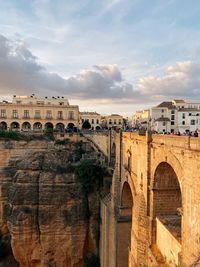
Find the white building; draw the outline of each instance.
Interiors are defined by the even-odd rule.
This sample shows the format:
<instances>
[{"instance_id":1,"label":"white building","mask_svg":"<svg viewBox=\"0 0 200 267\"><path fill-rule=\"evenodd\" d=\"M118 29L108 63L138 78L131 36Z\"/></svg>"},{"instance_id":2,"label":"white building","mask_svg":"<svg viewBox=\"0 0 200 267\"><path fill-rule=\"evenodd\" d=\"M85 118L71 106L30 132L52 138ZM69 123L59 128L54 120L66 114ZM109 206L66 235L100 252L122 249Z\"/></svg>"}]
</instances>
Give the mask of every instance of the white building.
<instances>
[{"instance_id":1,"label":"white building","mask_svg":"<svg viewBox=\"0 0 200 267\"><path fill-rule=\"evenodd\" d=\"M174 101L163 102L155 107L151 108L150 113L151 129L159 133L164 132L170 133L173 132L177 132L184 133L188 131L192 132L200 130L200 101L190 102L192 101L176 100L172 100Z\"/></svg>"},{"instance_id":2,"label":"white building","mask_svg":"<svg viewBox=\"0 0 200 267\"><path fill-rule=\"evenodd\" d=\"M151 130L153 130L159 133L164 132L169 133L177 131L177 110L176 105L174 105L172 101L170 102L163 102L155 107L151 108L150 111L150 116Z\"/></svg>"},{"instance_id":3,"label":"white building","mask_svg":"<svg viewBox=\"0 0 200 267\"><path fill-rule=\"evenodd\" d=\"M200 109L194 108L181 108L183 109L179 109L178 114L178 128L181 134L188 131L193 132L197 130L198 132L200 129Z\"/></svg>"}]
</instances>

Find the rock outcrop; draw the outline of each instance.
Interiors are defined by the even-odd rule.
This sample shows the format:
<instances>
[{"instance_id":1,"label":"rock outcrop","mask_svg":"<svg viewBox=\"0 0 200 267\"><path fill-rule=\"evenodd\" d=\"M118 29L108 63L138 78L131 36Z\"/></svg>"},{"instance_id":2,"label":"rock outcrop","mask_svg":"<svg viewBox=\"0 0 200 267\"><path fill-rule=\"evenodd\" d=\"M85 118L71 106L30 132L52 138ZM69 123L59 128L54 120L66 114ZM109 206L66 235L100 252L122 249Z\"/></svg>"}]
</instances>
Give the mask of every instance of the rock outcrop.
<instances>
[{"instance_id":1,"label":"rock outcrop","mask_svg":"<svg viewBox=\"0 0 200 267\"><path fill-rule=\"evenodd\" d=\"M7 165L1 170L0 191L0 211L1 215L0 226L2 240L7 237L7 245L9 257L5 256L6 260L2 257L0 264L10 267L18 266L17 261L21 267L83 267L84 259L88 253L93 253L97 250L99 207L99 192L97 191L89 195L89 200L90 218L87 217L86 202L80 185L76 182L73 167L69 162L73 161L77 146L72 143L61 145L48 144L43 141L40 145L38 141L29 145L23 144L23 149L11 155ZM10 236L12 251L9 252L9 246ZM16 145L8 149L14 149L17 151ZM0 153L4 153L1 148Z\"/></svg>"}]
</instances>

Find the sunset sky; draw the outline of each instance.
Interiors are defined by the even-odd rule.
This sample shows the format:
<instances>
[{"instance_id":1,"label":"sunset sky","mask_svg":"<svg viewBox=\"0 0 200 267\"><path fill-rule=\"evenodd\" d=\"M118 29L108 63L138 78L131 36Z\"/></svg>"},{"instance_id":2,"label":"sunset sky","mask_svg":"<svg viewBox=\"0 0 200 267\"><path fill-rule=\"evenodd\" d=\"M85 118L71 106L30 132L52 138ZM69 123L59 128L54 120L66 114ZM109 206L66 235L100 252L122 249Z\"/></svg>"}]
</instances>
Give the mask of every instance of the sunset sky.
<instances>
[{"instance_id":1,"label":"sunset sky","mask_svg":"<svg viewBox=\"0 0 200 267\"><path fill-rule=\"evenodd\" d=\"M123 115L131 115L135 110L147 108L162 101L176 98L187 99L200 99L200 1L193 0L58 0L0 0L0 95L6 96L15 94L22 95L29 95L33 93L43 96L66 96L72 104L80 104L80 110L95 111L105 114L112 113L119 113Z\"/></svg>"}]
</instances>

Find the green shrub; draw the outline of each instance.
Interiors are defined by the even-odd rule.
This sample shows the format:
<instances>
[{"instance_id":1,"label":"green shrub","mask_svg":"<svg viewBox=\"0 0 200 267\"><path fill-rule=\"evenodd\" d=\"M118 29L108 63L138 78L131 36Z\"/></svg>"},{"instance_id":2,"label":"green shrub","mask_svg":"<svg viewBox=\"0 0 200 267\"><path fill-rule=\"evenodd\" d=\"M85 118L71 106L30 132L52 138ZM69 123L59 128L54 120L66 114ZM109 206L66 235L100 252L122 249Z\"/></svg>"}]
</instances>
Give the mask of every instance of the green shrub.
<instances>
[{"instance_id":1,"label":"green shrub","mask_svg":"<svg viewBox=\"0 0 200 267\"><path fill-rule=\"evenodd\" d=\"M0 131L0 138L4 138L8 139L19 140L21 137L20 133L12 131Z\"/></svg>"},{"instance_id":2,"label":"green shrub","mask_svg":"<svg viewBox=\"0 0 200 267\"><path fill-rule=\"evenodd\" d=\"M94 190L94 187L100 187L103 183L103 179L106 174L106 172L105 168L102 167L89 160L83 160L85 161L81 161L80 165L75 168L75 172L76 178L79 183L81 183L83 193L87 195Z\"/></svg>"},{"instance_id":3,"label":"green shrub","mask_svg":"<svg viewBox=\"0 0 200 267\"><path fill-rule=\"evenodd\" d=\"M70 139L66 139L64 140L56 140L55 143L57 145L65 145L70 143Z\"/></svg>"}]
</instances>

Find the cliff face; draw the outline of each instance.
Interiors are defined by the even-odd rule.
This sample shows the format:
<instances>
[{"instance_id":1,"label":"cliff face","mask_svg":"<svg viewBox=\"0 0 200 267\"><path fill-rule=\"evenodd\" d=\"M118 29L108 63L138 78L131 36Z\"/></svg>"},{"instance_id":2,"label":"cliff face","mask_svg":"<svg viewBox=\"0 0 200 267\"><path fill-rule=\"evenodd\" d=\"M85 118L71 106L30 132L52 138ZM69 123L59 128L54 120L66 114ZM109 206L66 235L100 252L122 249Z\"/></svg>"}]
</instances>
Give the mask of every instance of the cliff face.
<instances>
[{"instance_id":1,"label":"cliff face","mask_svg":"<svg viewBox=\"0 0 200 267\"><path fill-rule=\"evenodd\" d=\"M99 209L99 192L90 194L89 198L90 218L87 218L86 202L80 186L75 180L73 169L68 162L74 159L75 145L69 144L65 146L51 145L51 148L41 149L42 147L34 148L34 144L29 148L24 147L23 152L16 156L14 161L10 158L8 166L4 168L1 175L0 188L1 193L0 204L1 221L0 228L2 235L1 241L7 236L7 246L9 250L9 234L11 237L11 246L14 257L21 267L82 267L85 256L90 252L95 252L97 247L97 241ZM10 256L12 263L6 258L0 266L15 266L14 259Z\"/></svg>"}]
</instances>

